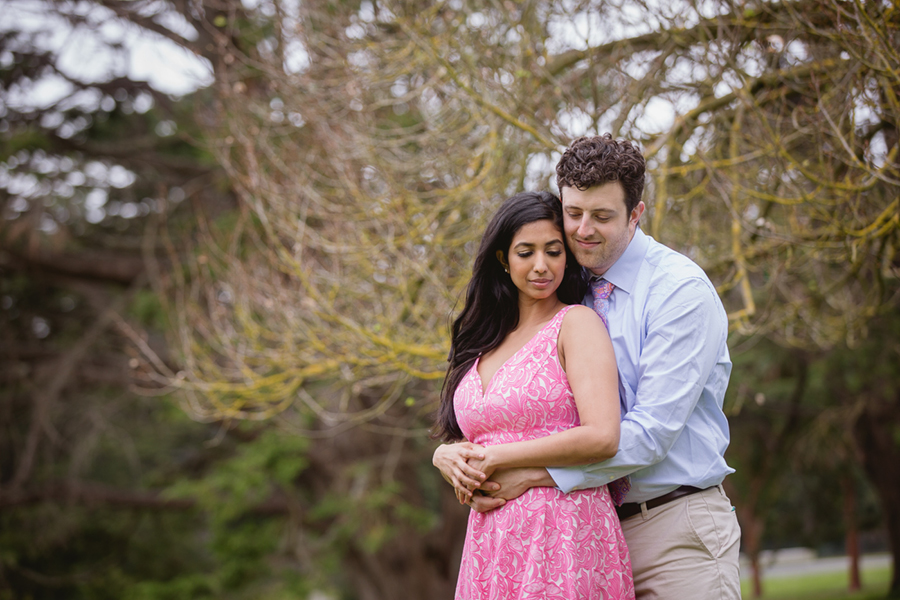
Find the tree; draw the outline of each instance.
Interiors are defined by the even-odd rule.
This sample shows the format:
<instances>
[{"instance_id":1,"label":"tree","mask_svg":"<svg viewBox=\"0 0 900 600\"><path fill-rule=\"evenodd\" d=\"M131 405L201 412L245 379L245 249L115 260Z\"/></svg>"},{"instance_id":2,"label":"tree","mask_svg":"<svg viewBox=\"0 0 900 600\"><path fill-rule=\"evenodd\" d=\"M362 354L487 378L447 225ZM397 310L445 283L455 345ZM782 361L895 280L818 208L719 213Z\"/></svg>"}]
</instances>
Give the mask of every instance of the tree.
<instances>
[{"instance_id":1,"label":"tree","mask_svg":"<svg viewBox=\"0 0 900 600\"><path fill-rule=\"evenodd\" d=\"M833 384L836 363L846 364L839 356L852 356L860 349L843 346L819 352L783 348L764 338L747 338L734 343L734 370L725 404L733 439L725 457L736 472L724 482L737 510L742 528L742 550L750 559L753 596L762 597L762 550L802 546L833 552L843 548L850 560L850 591L860 588L858 531L878 529L878 508L872 484L865 481L853 440L860 402L857 397L849 397ZM840 378L867 380L884 378L842 367ZM874 339L863 346L869 348L881 347Z\"/></svg>"},{"instance_id":2,"label":"tree","mask_svg":"<svg viewBox=\"0 0 900 600\"><path fill-rule=\"evenodd\" d=\"M898 321L895 314L888 314L872 321L868 339L855 347L842 349L829 355L823 380L824 387L843 410L864 470L880 499L893 555L893 578L889 597L898 597L897 574L900 569L898 546L898 520L892 504L897 499L898 483L896 469L886 464L900 457L900 444L897 433L900 422L900 390L895 367L899 348L894 337L898 332Z\"/></svg>"},{"instance_id":3,"label":"tree","mask_svg":"<svg viewBox=\"0 0 900 600\"><path fill-rule=\"evenodd\" d=\"M203 442L215 437L215 426L198 426L172 407L170 399L134 393L133 386L152 387L136 356L139 347L152 352L165 364L169 359L163 337L165 319L151 289L143 255L163 254L147 224L165 211L172 227L185 228L185 197L203 206L219 173L202 149L189 141L193 130L191 101L177 101L146 83L120 74L96 81L77 78L58 49L48 46L65 22L72 38L80 30L114 29L111 15L94 5L50 4L41 29L11 28L31 5L6 2L0 40L0 307L0 426L3 432L0 444L0 595L7 597L159 597L169 594L205 597L221 584L210 572L227 560L208 552L203 541L206 526L193 509L195 502L165 498L159 492L184 473L214 461L227 443L202 453ZM274 547L278 537L259 537ZM112 49L107 56L114 59L122 49ZM215 194L219 206L229 198ZM55 83L49 98L44 86ZM101 63L102 51L91 58Z\"/></svg>"},{"instance_id":4,"label":"tree","mask_svg":"<svg viewBox=\"0 0 900 600\"><path fill-rule=\"evenodd\" d=\"M787 486L792 463L785 458L792 455L800 434L809 426L803 403L809 383L809 355L797 352L792 357L766 340L756 340L755 346L735 356L734 376L729 388L728 415L733 442L728 449L727 460L737 472L726 480L729 496L733 498L741 526L742 551L750 558L752 590L754 597L762 596L762 567L760 559L768 523L773 517L771 507L777 503Z\"/></svg>"}]
</instances>

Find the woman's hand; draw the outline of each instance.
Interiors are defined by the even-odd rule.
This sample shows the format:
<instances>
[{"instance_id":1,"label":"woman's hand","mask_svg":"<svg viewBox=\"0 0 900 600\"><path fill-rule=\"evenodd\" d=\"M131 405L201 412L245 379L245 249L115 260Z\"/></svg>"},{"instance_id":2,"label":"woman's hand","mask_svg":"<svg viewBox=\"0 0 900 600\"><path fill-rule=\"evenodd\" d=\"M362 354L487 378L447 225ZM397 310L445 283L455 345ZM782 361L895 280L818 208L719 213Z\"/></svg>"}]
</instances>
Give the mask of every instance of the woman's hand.
<instances>
[{"instance_id":1,"label":"woman's hand","mask_svg":"<svg viewBox=\"0 0 900 600\"><path fill-rule=\"evenodd\" d=\"M439 469L444 479L454 487L458 498L463 505L472 497L472 491L480 486L487 478L487 474L471 466L468 461L475 460L480 461L484 459L484 447L468 442L460 442L452 444L443 444L436 449L433 458L433 465Z\"/></svg>"},{"instance_id":2,"label":"woman's hand","mask_svg":"<svg viewBox=\"0 0 900 600\"><path fill-rule=\"evenodd\" d=\"M490 478L497 468L492 459L497 447L487 447L482 449L482 458L470 458L467 462L467 466L484 475L483 482Z\"/></svg>"}]
</instances>

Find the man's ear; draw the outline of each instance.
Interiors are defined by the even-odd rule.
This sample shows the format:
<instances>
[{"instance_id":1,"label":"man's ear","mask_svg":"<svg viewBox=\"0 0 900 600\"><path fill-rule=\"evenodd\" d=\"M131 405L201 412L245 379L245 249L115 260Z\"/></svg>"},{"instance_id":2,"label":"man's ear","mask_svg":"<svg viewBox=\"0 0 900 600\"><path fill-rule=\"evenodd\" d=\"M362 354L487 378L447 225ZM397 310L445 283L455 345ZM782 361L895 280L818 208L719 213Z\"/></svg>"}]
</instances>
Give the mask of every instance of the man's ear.
<instances>
[{"instance_id":1,"label":"man's ear","mask_svg":"<svg viewBox=\"0 0 900 600\"><path fill-rule=\"evenodd\" d=\"M508 272L508 264L505 260L504 257L504 253L501 249L496 251L496 256L498 260L506 271Z\"/></svg>"},{"instance_id":2,"label":"man's ear","mask_svg":"<svg viewBox=\"0 0 900 600\"><path fill-rule=\"evenodd\" d=\"M635 207L632 211L630 216L629 223L629 227L633 232L637 225L645 209L645 204L641 200Z\"/></svg>"}]
</instances>

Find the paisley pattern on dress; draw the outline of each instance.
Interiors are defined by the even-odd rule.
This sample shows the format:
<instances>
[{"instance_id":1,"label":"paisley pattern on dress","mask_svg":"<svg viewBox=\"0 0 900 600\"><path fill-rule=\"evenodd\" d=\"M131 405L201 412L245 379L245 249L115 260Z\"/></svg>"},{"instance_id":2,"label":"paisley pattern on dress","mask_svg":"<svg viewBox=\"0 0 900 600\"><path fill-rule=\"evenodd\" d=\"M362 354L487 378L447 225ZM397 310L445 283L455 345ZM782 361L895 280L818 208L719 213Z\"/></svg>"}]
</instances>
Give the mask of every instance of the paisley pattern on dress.
<instances>
[{"instance_id":1,"label":"paisley pattern on dress","mask_svg":"<svg viewBox=\"0 0 900 600\"><path fill-rule=\"evenodd\" d=\"M500 508L483 514L472 511L469 518L456 593L457 600L570 599L635 599L631 565L624 537L607 488L603 487L564 494L555 488L544 487L534 488ZM494 374L483 393L477 360L455 392L454 406L459 424L468 440L485 446L542 437L580 425L572 391L558 358L557 339L563 318L571 307L565 307Z\"/></svg>"}]
</instances>

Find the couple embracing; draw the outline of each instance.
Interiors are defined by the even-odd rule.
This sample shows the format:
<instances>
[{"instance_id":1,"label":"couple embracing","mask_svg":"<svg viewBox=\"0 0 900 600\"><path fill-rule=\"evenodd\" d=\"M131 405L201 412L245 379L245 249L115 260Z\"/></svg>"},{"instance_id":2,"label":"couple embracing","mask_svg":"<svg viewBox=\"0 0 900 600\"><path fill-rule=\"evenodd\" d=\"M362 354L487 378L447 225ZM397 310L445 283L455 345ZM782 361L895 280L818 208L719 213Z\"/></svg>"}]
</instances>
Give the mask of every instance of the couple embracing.
<instances>
[{"instance_id":1,"label":"couple embracing","mask_svg":"<svg viewBox=\"0 0 900 600\"><path fill-rule=\"evenodd\" d=\"M738 559L740 532L732 506L720 484L732 470L723 458L730 436L722 405L731 369L727 345L727 317L713 284L696 264L640 231L645 162L636 145L606 136L579 138L565 151L556 168L560 199L548 192L526 192L507 199L488 225L473 267L464 308L453 324L450 363L442 392L436 432L447 442L435 451L433 463L471 508L456 594L458 599L725 599L740 598Z\"/></svg>"}]
</instances>

